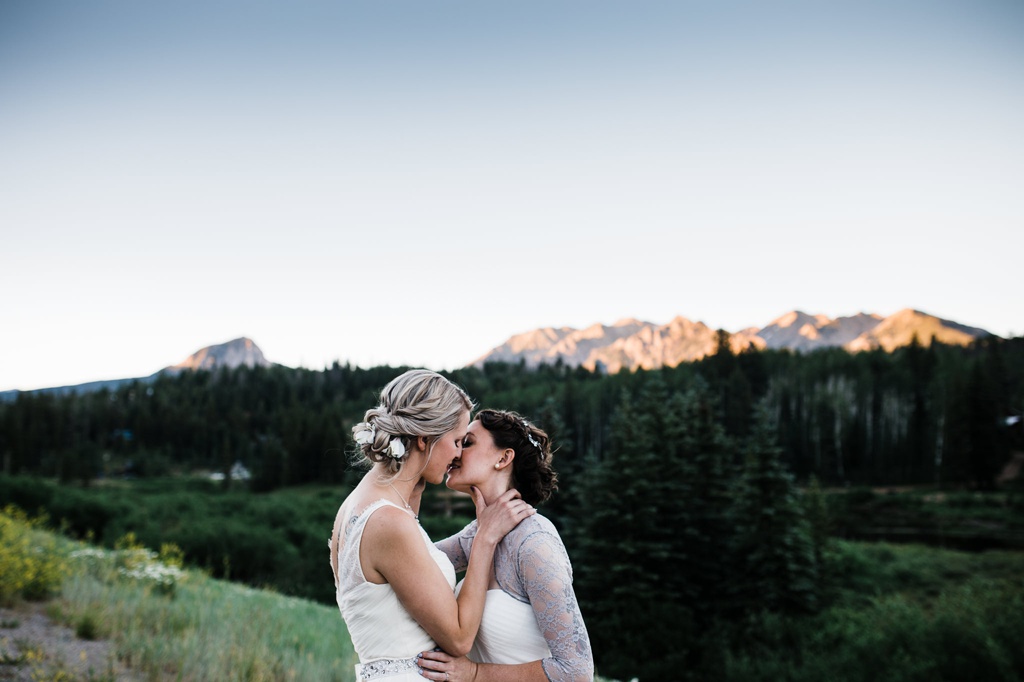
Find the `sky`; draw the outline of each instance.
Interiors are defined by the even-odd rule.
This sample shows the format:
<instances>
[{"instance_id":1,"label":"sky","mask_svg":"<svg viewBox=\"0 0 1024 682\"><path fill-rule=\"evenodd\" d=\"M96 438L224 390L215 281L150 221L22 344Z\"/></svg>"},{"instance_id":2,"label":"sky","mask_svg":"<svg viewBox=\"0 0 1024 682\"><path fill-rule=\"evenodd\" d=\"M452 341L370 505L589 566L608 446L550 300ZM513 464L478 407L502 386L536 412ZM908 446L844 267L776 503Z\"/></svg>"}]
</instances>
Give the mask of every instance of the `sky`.
<instances>
[{"instance_id":1,"label":"sky","mask_svg":"<svg viewBox=\"0 0 1024 682\"><path fill-rule=\"evenodd\" d=\"M541 327L581 327L632 317L663 325L678 315L731 331L765 324L792 309L834 317L865 312L887 315L909 307L1008 337L1024 335L1024 8L1018 0L692 1L653 2L378 0L251 1L5 0L0 4L0 391L150 375L205 346L247 335L272 362L320 369L336 361L450 369L468 364L514 334Z\"/></svg>"}]
</instances>

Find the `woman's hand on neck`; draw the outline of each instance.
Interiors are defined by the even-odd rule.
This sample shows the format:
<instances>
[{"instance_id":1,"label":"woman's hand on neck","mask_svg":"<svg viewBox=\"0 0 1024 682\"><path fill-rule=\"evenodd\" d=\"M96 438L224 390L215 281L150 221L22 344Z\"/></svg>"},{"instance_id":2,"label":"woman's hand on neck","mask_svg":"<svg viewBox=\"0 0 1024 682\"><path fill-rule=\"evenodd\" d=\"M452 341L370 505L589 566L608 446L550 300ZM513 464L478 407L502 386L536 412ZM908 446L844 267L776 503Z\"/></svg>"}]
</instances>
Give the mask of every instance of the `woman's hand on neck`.
<instances>
[{"instance_id":1,"label":"woman's hand on neck","mask_svg":"<svg viewBox=\"0 0 1024 682\"><path fill-rule=\"evenodd\" d=\"M488 505L492 504L503 494L511 488L510 481L496 478L476 486L484 496L484 500Z\"/></svg>"}]
</instances>

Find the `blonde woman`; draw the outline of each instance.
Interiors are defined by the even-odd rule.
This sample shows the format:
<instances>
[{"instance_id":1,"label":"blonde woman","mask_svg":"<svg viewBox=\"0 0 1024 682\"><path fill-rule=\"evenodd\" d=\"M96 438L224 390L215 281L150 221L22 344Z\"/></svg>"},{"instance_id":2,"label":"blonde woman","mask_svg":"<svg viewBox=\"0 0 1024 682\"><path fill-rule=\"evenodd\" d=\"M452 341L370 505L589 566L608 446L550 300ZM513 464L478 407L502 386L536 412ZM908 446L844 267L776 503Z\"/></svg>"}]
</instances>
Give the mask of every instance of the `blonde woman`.
<instances>
[{"instance_id":1,"label":"blonde woman","mask_svg":"<svg viewBox=\"0 0 1024 682\"><path fill-rule=\"evenodd\" d=\"M423 651L419 665L427 679L451 682L585 682L593 679L594 669L590 640L572 586L572 567L558 532L549 520L538 514L524 520L501 540L494 555L495 572L490 580L482 624L468 659L449 651ZM546 434L514 412L481 410L469 427L460 457L451 465L447 484L449 488L473 493L479 511L501 500L514 487L531 506L550 498L558 480L551 464L550 442ZM458 534L436 544L460 570L470 564L480 542L490 542L476 520Z\"/></svg>"},{"instance_id":2,"label":"blonde woman","mask_svg":"<svg viewBox=\"0 0 1024 682\"><path fill-rule=\"evenodd\" d=\"M362 457L372 466L339 508L329 545L338 604L360 662L356 667L356 680L396 682L422 680L416 664L417 652L438 647L461 655L469 651L480 624L496 545L507 532L535 512L513 489L488 501L477 491L473 491L478 513L479 537L469 557L463 587L457 598L454 593L455 573L448 558L436 549L418 522L420 498L426 483L441 483L450 464L460 456L467 433L472 402L462 390L437 373L413 369L390 382L381 393L379 405L367 411L362 422L352 429Z\"/></svg>"}]
</instances>

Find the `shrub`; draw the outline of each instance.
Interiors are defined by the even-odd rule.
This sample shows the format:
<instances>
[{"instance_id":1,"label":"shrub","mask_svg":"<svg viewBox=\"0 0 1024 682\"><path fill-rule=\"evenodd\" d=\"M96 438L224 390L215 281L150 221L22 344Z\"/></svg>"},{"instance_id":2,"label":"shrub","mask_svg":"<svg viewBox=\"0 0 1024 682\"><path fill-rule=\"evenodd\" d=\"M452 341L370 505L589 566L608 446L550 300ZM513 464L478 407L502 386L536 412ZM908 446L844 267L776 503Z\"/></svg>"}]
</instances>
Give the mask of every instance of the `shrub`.
<instances>
[{"instance_id":1,"label":"shrub","mask_svg":"<svg viewBox=\"0 0 1024 682\"><path fill-rule=\"evenodd\" d=\"M75 625L75 632L76 636L82 639L92 641L98 639L99 635L98 620L94 613L90 611L82 615L77 621Z\"/></svg>"},{"instance_id":2,"label":"shrub","mask_svg":"<svg viewBox=\"0 0 1024 682\"><path fill-rule=\"evenodd\" d=\"M116 542L116 561L119 567L118 571L120 575L146 584L155 592L172 597L175 595L177 584L186 575L181 568L182 552L176 545L164 543L160 555L148 550L138 542L133 533L128 533Z\"/></svg>"},{"instance_id":3,"label":"shrub","mask_svg":"<svg viewBox=\"0 0 1024 682\"><path fill-rule=\"evenodd\" d=\"M44 599L58 592L66 574L66 562L63 554L58 547L55 537L38 531L38 527L45 524L46 518L29 519L26 514L17 508L9 505L0 512L0 602L9 603L17 597L33 600Z\"/></svg>"},{"instance_id":4,"label":"shrub","mask_svg":"<svg viewBox=\"0 0 1024 682\"><path fill-rule=\"evenodd\" d=\"M48 507L54 496L54 486L38 478L26 476L10 476L0 475L0 504L6 505L11 504L23 509L35 512Z\"/></svg>"}]
</instances>

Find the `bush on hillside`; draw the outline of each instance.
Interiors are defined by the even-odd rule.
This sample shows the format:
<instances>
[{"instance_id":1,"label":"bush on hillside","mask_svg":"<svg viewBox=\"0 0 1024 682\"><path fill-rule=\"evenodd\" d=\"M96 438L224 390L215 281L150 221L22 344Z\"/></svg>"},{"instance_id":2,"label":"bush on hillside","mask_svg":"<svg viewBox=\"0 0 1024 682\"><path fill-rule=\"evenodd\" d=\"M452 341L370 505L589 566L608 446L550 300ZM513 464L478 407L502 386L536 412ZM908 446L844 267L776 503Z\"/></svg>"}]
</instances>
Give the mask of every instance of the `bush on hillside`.
<instances>
[{"instance_id":1,"label":"bush on hillside","mask_svg":"<svg viewBox=\"0 0 1024 682\"><path fill-rule=\"evenodd\" d=\"M0 603L9 603L18 598L34 600L46 598L59 591L67 570L65 557L58 547L55 537L38 531L38 527L45 525L46 517L31 519L15 506L7 505L0 514Z\"/></svg>"}]
</instances>

